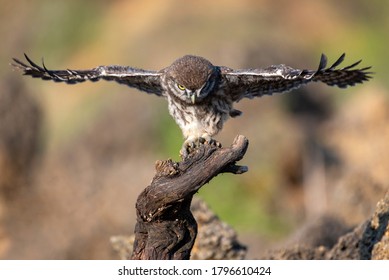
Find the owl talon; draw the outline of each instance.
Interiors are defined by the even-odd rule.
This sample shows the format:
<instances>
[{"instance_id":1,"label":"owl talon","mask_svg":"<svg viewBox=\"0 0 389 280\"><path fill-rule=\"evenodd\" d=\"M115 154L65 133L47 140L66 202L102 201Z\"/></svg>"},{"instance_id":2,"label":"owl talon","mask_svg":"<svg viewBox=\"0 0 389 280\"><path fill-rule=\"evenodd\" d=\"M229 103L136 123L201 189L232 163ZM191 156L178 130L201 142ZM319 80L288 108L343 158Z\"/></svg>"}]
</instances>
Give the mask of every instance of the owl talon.
<instances>
[{"instance_id":1,"label":"owl talon","mask_svg":"<svg viewBox=\"0 0 389 280\"><path fill-rule=\"evenodd\" d=\"M124 66L112 65L83 70L48 70L42 60L42 66L37 65L26 55L27 64L15 58L12 66L23 71L24 75L42 79L71 84L80 83L87 80L94 81L102 80L115 81L167 99L169 112L180 127L186 140L181 148L180 155L185 159L197 146L208 144L220 148L222 144L210 138L221 130L225 121L230 117L240 116L242 112L233 108L233 103L245 98L251 98L289 91L310 82L319 81L331 86L336 86L343 88L370 80L373 73L368 70L372 67L355 68L361 61L342 68L337 68L344 60L345 54L341 55L339 59L329 67L327 67L327 57L323 54L320 60L318 68L311 70L304 70L294 69L283 64L275 65L265 68L235 70L222 66L215 66L205 58L189 55L184 56L178 59L169 66L159 71L151 71Z\"/></svg>"},{"instance_id":2,"label":"owl talon","mask_svg":"<svg viewBox=\"0 0 389 280\"><path fill-rule=\"evenodd\" d=\"M202 144L208 144L212 146L214 146L218 148L221 148L222 147L221 143L213 139L209 139L211 140L207 140Z\"/></svg>"},{"instance_id":3,"label":"owl talon","mask_svg":"<svg viewBox=\"0 0 389 280\"><path fill-rule=\"evenodd\" d=\"M221 143L208 136L206 137L200 137L194 140L193 139L189 140L187 140L184 142L180 151L180 154L181 158L184 158L188 156L194 150L202 145L210 145L215 147L220 148L222 147Z\"/></svg>"},{"instance_id":4,"label":"owl talon","mask_svg":"<svg viewBox=\"0 0 389 280\"><path fill-rule=\"evenodd\" d=\"M183 146L180 151L180 153L179 153L181 158L183 159L187 157L189 154L187 147L185 147Z\"/></svg>"},{"instance_id":5,"label":"owl talon","mask_svg":"<svg viewBox=\"0 0 389 280\"><path fill-rule=\"evenodd\" d=\"M184 143L181 149L179 154L182 159L186 158L188 155L194 151L196 147L195 143L191 142L192 143Z\"/></svg>"},{"instance_id":6,"label":"owl talon","mask_svg":"<svg viewBox=\"0 0 389 280\"><path fill-rule=\"evenodd\" d=\"M221 146L223 145L219 142L215 140L214 139L214 144L212 144L219 148L223 147Z\"/></svg>"},{"instance_id":7,"label":"owl talon","mask_svg":"<svg viewBox=\"0 0 389 280\"><path fill-rule=\"evenodd\" d=\"M207 135L204 136L199 138L199 142L202 144L208 144L212 146L214 146L220 148L222 147L221 143L219 142Z\"/></svg>"}]
</instances>

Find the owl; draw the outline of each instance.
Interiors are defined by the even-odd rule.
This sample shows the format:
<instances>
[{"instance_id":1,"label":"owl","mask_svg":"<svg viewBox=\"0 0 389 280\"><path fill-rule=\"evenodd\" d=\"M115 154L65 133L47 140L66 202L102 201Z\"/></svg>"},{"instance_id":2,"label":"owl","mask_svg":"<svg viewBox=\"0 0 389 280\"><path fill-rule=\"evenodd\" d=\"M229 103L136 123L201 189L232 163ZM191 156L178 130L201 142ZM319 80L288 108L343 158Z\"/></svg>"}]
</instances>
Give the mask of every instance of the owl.
<instances>
[{"instance_id":1,"label":"owl","mask_svg":"<svg viewBox=\"0 0 389 280\"><path fill-rule=\"evenodd\" d=\"M221 146L213 137L220 131L227 120L241 115L241 111L234 109L234 104L244 98L251 98L291 91L310 82L322 82L330 86L336 86L344 88L368 81L371 77L370 67L355 68L361 61L342 68L337 68L344 60L345 54L341 55L337 61L327 68L327 57L322 54L318 68L314 70L301 70L290 67L283 64L270 66L265 68L243 69L236 70L223 66L216 66L202 56L186 55L174 61L170 66L158 71L151 71L125 66L110 65L84 70L49 70L42 61L42 66L37 65L25 54L26 63L14 58L13 66L22 70L24 74L36 78L74 84L89 80L94 82L100 80L114 81L166 99L168 104L168 109L170 114L181 129L185 140L180 151L180 155L184 158L196 147L205 143Z\"/></svg>"}]
</instances>

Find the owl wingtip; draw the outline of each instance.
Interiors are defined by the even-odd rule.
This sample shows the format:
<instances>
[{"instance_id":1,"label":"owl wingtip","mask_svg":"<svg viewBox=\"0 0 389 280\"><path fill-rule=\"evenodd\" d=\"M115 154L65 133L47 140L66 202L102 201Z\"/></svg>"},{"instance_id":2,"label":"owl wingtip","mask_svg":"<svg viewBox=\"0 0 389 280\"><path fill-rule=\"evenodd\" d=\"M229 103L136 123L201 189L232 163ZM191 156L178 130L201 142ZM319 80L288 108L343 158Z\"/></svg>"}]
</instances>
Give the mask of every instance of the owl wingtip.
<instances>
[{"instance_id":1,"label":"owl wingtip","mask_svg":"<svg viewBox=\"0 0 389 280\"><path fill-rule=\"evenodd\" d=\"M325 69L325 68L327 64L327 57L323 52L321 55L320 61L317 72L321 71L321 70Z\"/></svg>"}]
</instances>

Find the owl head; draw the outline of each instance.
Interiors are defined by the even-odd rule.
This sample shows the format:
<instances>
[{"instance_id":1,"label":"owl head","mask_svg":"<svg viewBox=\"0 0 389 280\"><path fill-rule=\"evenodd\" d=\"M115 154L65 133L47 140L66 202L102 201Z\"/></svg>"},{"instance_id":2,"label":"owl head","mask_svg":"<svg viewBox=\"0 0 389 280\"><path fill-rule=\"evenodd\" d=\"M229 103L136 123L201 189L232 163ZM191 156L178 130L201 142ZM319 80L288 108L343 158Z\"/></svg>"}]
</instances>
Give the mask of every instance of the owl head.
<instances>
[{"instance_id":1,"label":"owl head","mask_svg":"<svg viewBox=\"0 0 389 280\"><path fill-rule=\"evenodd\" d=\"M213 66L211 62L201 57L190 55L186 55L176 60L168 67L164 69L166 77L166 81L169 87L169 91L181 100L189 104L195 104L200 102L212 92L215 86L217 79L214 78L217 74L217 67Z\"/></svg>"}]
</instances>

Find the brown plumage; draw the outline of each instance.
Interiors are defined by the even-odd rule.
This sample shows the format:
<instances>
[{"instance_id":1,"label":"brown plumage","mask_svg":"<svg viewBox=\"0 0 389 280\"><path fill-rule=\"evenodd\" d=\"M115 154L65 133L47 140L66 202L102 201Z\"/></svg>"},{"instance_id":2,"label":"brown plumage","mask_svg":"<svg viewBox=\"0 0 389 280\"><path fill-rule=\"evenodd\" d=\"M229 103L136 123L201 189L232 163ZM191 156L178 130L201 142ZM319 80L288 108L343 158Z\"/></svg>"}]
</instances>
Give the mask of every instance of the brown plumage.
<instances>
[{"instance_id":1,"label":"brown plumage","mask_svg":"<svg viewBox=\"0 0 389 280\"><path fill-rule=\"evenodd\" d=\"M233 109L233 103L245 98L251 98L289 91L310 82L322 82L328 85L343 88L368 81L371 77L370 67L355 69L361 60L347 67L336 69L344 61L345 53L333 64L327 68L327 59L325 55L322 56L317 70L300 70L284 65L273 65L266 68L234 70L223 66L215 66L205 58L189 55L180 58L173 62L170 66L159 71L150 71L124 66L101 66L86 70L48 70L42 60L42 66L37 65L26 56L27 64L15 58L12 65L22 70L27 75L45 80L50 80L72 84L88 80L97 81L101 79L113 81L133 87L146 92L165 97L168 101L169 112L180 127L184 135L185 141L181 150L181 155L185 157L190 149L204 142L219 144L211 138L221 130L225 121L230 117L240 116L240 111Z\"/></svg>"}]
</instances>

